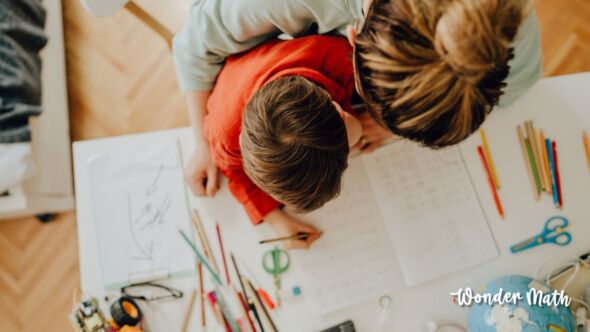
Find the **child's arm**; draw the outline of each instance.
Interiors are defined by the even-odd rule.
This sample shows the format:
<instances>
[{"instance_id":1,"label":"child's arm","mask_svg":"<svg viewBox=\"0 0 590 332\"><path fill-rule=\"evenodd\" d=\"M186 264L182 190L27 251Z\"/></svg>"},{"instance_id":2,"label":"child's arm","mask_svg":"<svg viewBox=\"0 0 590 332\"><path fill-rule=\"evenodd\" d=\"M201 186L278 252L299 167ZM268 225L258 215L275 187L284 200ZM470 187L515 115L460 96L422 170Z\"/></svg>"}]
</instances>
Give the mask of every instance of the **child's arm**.
<instances>
[{"instance_id":1,"label":"child's arm","mask_svg":"<svg viewBox=\"0 0 590 332\"><path fill-rule=\"evenodd\" d=\"M291 240L285 241L285 247L288 249L306 249L323 234L314 227L299 220L289 215L279 208L277 208L269 213L265 218L265 221L272 226L278 237L289 236L301 232L308 233L311 235L305 240Z\"/></svg>"},{"instance_id":2,"label":"child's arm","mask_svg":"<svg viewBox=\"0 0 590 332\"><path fill-rule=\"evenodd\" d=\"M208 98L210 94L208 91L193 91L186 94L189 116L195 139L195 147L188 163L185 169L185 177L193 193L200 196L206 195L209 196L214 196L219 187L218 182L218 175L219 171L212 159L209 143L203 132L203 125L207 110L206 106Z\"/></svg>"},{"instance_id":3,"label":"child's arm","mask_svg":"<svg viewBox=\"0 0 590 332\"><path fill-rule=\"evenodd\" d=\"M241 168L233 168L229 169L221 169L229 180L229 187L233 195L244 207L248 215L254 224L265 222L269 223L278 236L289 236L301 232L305 232L311 234L306 241L298 240L287 241L286 248L308 248L322 234L316 228L301 221L294 217L290 216L281 209L282 204L271 197L254 184Z\"/></svg>"}]
</instances>

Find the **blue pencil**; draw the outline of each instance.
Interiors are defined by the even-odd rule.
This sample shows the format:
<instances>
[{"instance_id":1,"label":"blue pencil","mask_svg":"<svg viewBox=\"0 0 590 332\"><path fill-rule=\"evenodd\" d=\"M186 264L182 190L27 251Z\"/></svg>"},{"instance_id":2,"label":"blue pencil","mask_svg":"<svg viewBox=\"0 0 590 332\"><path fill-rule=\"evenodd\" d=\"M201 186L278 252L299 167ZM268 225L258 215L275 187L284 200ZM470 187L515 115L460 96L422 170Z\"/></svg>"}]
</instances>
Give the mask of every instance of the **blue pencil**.
<instances>
[{"instance_id":1,"label":"blue pencil","mask_svg":"<svg viewBox=\"0 0 590 332\"><path fill-rule=\"evenodd\" d=\"M222 284L221 280L219 277L213 270L202 254L200 253L196 247L190 240L188 237L182 230L178 229L180 233L183 238L192 249L198 258L201 263L207 268L212 275L214 280L217 284L221 286Z\"/></svg>"},{"instance_id":2,"label":"blue pencil","mask_svg":"<svg viewBox=\"0 0 590 332\"><path fill-rule=\"evenodd\" d=\"M552 192L553 196L553 200L556 206L559 204L559 198L557 189L557 185L555 167L553 160L553 153L550 139L545 139L545 143L548 157L549 166L551 178Z\"/></svg>"}]
</instances>

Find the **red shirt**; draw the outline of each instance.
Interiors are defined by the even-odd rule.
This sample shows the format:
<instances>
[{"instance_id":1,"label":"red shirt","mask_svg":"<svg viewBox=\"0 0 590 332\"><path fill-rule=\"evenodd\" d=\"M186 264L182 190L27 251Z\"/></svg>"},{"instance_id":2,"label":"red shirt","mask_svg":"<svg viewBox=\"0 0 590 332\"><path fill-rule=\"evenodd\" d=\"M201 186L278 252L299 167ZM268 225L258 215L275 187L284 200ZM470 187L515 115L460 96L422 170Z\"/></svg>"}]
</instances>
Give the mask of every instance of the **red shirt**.
<instances>
[{"instance_id":1,"label":"red shirt","mask_svg":"<svg viewBox=\"0 0 590 332\"><path fill-rule=\"evenodd\" d=\"M208 113L205 119L204 129L210 145L213 160L229 181L229 188L238 201L243 204L248 215L255 224L260 223L267 214L282 205L255 185L243 170L239 139L241 131L242 112L252 95L267 82L280 77L291 75L302 76L321 86L330 93L334 101L338 103L346 110L350 111L350 101L354 87L354 82L351 59L351 49L346 39L341 37L314 35L287 41L273 40L265 43L245 53L229 57L220 73L208 102Z\"/></svg>"}]
</instances>

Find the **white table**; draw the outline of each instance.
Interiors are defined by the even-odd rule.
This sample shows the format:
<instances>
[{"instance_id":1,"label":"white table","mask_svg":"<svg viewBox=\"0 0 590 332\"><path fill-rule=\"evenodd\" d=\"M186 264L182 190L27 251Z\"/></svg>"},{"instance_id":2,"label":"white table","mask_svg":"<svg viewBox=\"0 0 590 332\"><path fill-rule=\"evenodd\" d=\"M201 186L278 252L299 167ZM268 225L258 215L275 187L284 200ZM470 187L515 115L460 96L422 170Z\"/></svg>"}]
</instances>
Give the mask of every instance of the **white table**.
<instances>
[{"instance_id":1,"label":"white table","mask_svg":"<svg viewBox=\"0 0 590 332\"><path fill-rule=\"evenodd\" d=\"M416 331L428 320L451 320L465 322L468 311L451 304L450 293L464 287L477 288L490 279L504 274L521 274L533 276L537 268L549 259L568 259L590 250L590 205L590 173L586 163L581 137L582 129L590 130L590 73L543 79L510 108L495 110L485 126L502 187L499 193L506 212L506 220L499 219L475 148L480 142L479 135L475 135L460 145L484 210L500 251L500 257L492 262L412 288L407 288L392 294L393 301L386 331ZM179 139L184 158L188 157L193 142L189 128L74 143L75 180L76 184L81 281L83 291L100 298L105 292L102 284L88 180L86 159L93 154L106 151L125 141L140 141L148 137L175 137ZM272 279L259 268L262 248L255 243L271 231L264 225L253 227L224 186L215 199L191 198L191 204L202 212L210 238L216 248L212 220L217 220L222 227L226 251L233 251L249 265L265 288L272 291ZM533 118L535 124L558 142L564 202L564 211L554 209L550 196L545 195L539 203L534 201L515 130L516 125ZM323 317L315 316L302 301L286 303L283 311L275 314L276 321L281 331L315 331L351 318L359 331L374 331L380 310L376 299ZM510 246L540 231L545 219L556 214L563 214L570 219L573 242L565 247L546 245L515 255L509 252ZM150 305L147 309L145 327L150 331L170 331L179 329L188 300L186 295L182 300L166 304ZM196 277L167 281L172 285L188 290L196 287ZM283 280L285 286L297 284L297 273L288 273ZM192 331L199 331L196 314L191 321Z\"/></svg>"}]
</instances>

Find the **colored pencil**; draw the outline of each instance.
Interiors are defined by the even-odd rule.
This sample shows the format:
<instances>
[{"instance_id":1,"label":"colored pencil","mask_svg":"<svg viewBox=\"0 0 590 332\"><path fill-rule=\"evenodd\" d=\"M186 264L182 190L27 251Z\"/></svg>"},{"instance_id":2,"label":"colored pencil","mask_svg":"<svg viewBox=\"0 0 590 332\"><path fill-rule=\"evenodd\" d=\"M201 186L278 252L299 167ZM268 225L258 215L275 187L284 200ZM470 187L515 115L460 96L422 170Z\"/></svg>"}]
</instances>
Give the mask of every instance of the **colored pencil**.
<instances>
[{"instance_id":1,"label":"colored pencil","mask_svg":"<svg viewBox=\"0 0 590 332\"><path fill-rule=\"evenodd\" d=\"M305 240L311 235L310 233L302 232L298 232L298 233L288 236L270 239L259 241L259 244L271 243L272 242L282 241L296 239Z\"/></svg>"},{"instance_id":2,"label":"colored pencil","mask_svg":"<svg viewBox=\"0 0 590 332\"><path fill-rule=\"evenodd\" d=\"M539 186L539 191L546 191L545 177L544 177L541 166L541 161L539 157L539 151L538 144L534 128L531 121L526 121L525 126L527 133L528 139L530 143L534 159L534 166L537 170L540 188Z\"/></svg>"},{"instance_id":3,"label":"colored pencil","mask_svg":"<svg viewBox=\"0 0 590 332\"><path fill-rule=\"evenodd\" d=\"M205 256L210 262L212 265L212 267L217 274L219 274L219 269L215 260L213 254L209 240L197 210L193 208L192 213L193 218L192 219L193 224L197 231L197 234L202 245Z\"/></svg>"},{"instance_id":4,"label":"colored pencil","mask_svg":"<svg viewBox=\"0 0 590 332\"><path fill-rule=\"evenodd\" d=\"M276 332L278 331L270 315L263 304L259 296L254 287L250 281L244 278L244 282L248 291L252 294L252 298L257 309L257 310L262 316L267 324L267 326L271 332Z\"/></svg>"},{"instance_id":5,"label":"colored pencil","mask_svg":"<svg viewBox=\"0 0 590 332\"><path fill-rule=\"evenodd\" d=\"M494 187L495 185L496 189L500 189L500 185L499 178L498 178L496 170L495 165L492 158L491 152L489 148L487 137L483 128L480 128L479 132L482 140L483 147L488 164L491 175L494 182Z\"/></svg>"},{"instance_id":6,"label":"colored pencil","mask_svg":"<svg viewBox=\"0 0 590 332\"><path fill-rule=\"evenodd\" d=\"M217 284L221 286L222 282L218 275L215 272L211 266L207 261L205 258L199 251L196 247L194 243L192 243L188 237L182 230L178 229L179 232L185 241L191 248L198 258L199 260L211 274L214 280Z\"/></svg>"},{"instance_id":7,"label":"colored pencil","mask_svg":"<svg viewBox=\"0 0 590 332\"><path fill-rule=\"evenodd\" d=\"M495 203L496 207L501 218L504 219L504 214L502 206L494 184L490 169L485 157L484 152L481 146L478 146L477 149L483 166L484 170L487 175L488 180L490 187Z\"/></svg>"},{"instance_id":8,"label":"colored pencil","mask_svg":"<svg viewBox=\"0 0 590 332\"><path fill-rule=\"evenodd\" d=\"M559 208L562 208L563 204L563 200L562 193L560 176L558 160L558 156L557 152L556 143L554 140L552 143L552 149L553 153L554 163L556 178L556 183L558 195L558 200Z\"/></svg>"},{"instance_id":9,"label":"colored pencil","mask_svg":"<svg viewBox=\"0 0 590 332\"><path fill-rule=\"evenodd\" d=\"M205 295L204 284L203 279L202 264L200 261L198 264L199 285L200 296L201 314L201 325L202 327L206 327L206 323L205 302Z\"/></svg>"},{"instance_id":10,"label":"colored pencil","mask_svg":"<svg viewBox=\"0 0 590 332\"><path fill-rule=\"evenodd\" d=\"M197 293L197 292L198 291L194 290L191 294L189 305L184 318L181 330L182 332L186 332L188 327L188 324L190 320L191 314L193 310L194 305Z\"/></svg>"},{"instance_id":11,"label":"colored pencil","mask_svg":"<svg viewBox=\"0 0 590 332\"><path fill-rule=\"evenodd\" d=\"M241 261L242 265L245 269L248 278L250 278L253 283L254 286L258 285L258 288L255 289L270 310L274 310L276 306L272 300L270 296L261 286L261 283L259 283L254 274L249 268L249 267L245 262Z\"/></svg>"},{"instance_id":12,"label":"colored pencil","mask_svg":"<svg viewBox=\"0 0 590 332\"><path fill-rule=\"evenodd\" d=\"M545 138L543 130L541 130L540 133L540 144L542 155L543 161L543 165L545 172L547 187L547 193L552 194L551 176L550 173L548 158L547 151L545 147Z\"/></svg>"},{"instance_id":13,"label":"colored pencil","mask_svg":"<svg viewBox=\"0 0 590 332\"><path fill-rule=\"evenodd\" d=\"M224 265L224 271L226 275L226 280L228 285L230 285L231 284L230 277L227 265L227 263L225 255L224 247L221 234L220 228L218 223L216 223L216 230L220 248L220 252L222 257L223 267Z\"/></svg>"},{"instance_id":14,"label":"colored pencil","mask_svg":"<svg viewBox=\"0 0 590 332\"><path fill-rule=\"evenodd\" d=\"M522 130L521 126L517 126L516 131L517 131L517 135L519 140L525 164L531 185L535 200L539 200L539 193L536 186L531 166L529 158L527 151L526 144Z\"/></svg>"},{"instance_id":15,"label":"colored pencil","mask_svg":"<svg viewBox=\"0 0 590 332\"><path fill-rule=\"evenodd\" d=\"M583 135L583 141L585 152L589 170L590 170L590 144L587 133L584 130Z\"/></svg>"},{"instance_id":16,"label":"colored pencil","mask_svg":"<svg viewBox=\"0 0 590 332\"><path fill-rule=\"evenodd\" d=\"M546 148L547 150L550 167L551 174L553 199L555 205L557 206L559 203L558 193L557 186L555 169L554 164L554 160L551 142L548 138L545 142L546 144Z\"/></svg>"},{"instance_id":17,"label":"colored pencil","mask_svg":"<svg viewBox=\"0 0 590 332\"><path fill-rule=\"evenodd\" d=\"M233 253L230 252L230 259L236 273L242 293L238 293L239 296L243 296L243 300L248 306L249 310L253 311L253 313L258 324L262 329L262 324L254 306L252 302L248 299L242 278L242 275L239 269ZM251 327L253 331L257 331L256 330L253 323L249 315L247 315L247 318Z\"/></svg>"},{"instance_id":18,"label":"colored pencil","mask_svg":"<svg viewBox=\"0 0 590 332\"><path fill-rule=\"evenodd\" d=\"M540 195L541 190L541 186L540 179L537 167L535 160L534 153L529 138L526 138L525 141L526 146L528 155L529 156L529 160L535 181L536 189L538 194L539 193Z\"/></svg>"}]
</instances>

